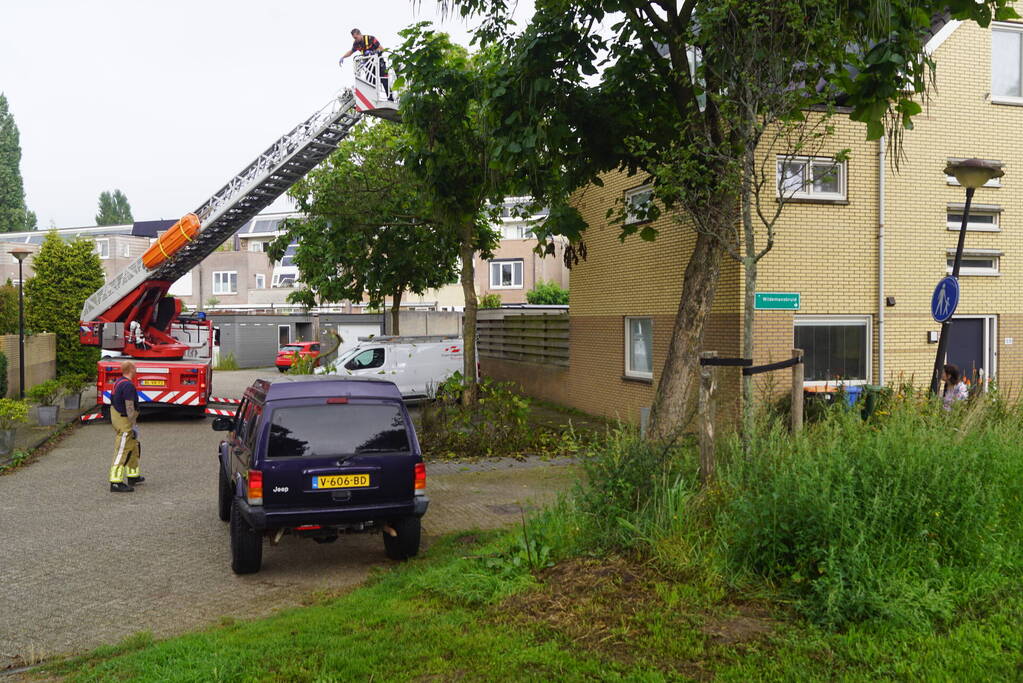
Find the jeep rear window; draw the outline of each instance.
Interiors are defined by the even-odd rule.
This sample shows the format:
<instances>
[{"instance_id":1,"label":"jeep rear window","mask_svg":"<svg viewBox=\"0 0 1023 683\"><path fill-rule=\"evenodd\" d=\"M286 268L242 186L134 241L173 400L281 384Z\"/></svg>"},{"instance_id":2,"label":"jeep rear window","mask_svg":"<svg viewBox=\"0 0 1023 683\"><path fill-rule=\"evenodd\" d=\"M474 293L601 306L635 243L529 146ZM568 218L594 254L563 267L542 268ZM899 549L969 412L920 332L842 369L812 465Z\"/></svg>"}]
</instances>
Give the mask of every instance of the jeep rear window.
<instances>
[{"instance_id":1,"label":"jeep rear window","mask_svg":"<svg viewBox=\"0 0 1023 683\"><path fill-rule=\"evenodd\" d=\"M276 408L272 414L267 454L267 458L313 457L325 457L369 453L409 452L409 443L403 413L397 405L347 403L349 404L323 404Z\"/></svg>"}]
</instances>

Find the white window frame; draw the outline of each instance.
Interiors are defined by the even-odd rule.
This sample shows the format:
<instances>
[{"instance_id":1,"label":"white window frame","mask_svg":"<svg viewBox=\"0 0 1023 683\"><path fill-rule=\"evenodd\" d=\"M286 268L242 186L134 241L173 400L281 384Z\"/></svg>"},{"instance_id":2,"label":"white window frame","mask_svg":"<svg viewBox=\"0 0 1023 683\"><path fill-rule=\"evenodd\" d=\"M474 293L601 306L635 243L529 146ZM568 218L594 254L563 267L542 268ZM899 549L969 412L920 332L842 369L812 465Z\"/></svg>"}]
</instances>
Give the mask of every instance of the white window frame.
<instances>
[{"instance_id":1,"label":"white window frame","mask_svg":"<svg viewBox=\"0 0 1023 683\"><path fill-rule=\"evenodd\" d=\"M989 63L991 70L990 93L991 91L991 102L995 104L1008 104L1012 105L1023 106L1023 38L1021 38L1020 56L1019 54L1021 73L1021 96L1001 95L995 94L994 81L994 70L993 66L995 58L993 45L994 41L992 36L991 45L992 46ZM991 22L991 33L1004 32L1023 33L1023 25L1013 23Z\"/></svg>"},{"instance_id":2,"label":"white window frame","mask_svg":"<svg viewBox=\"0 0 1023 683\"><path fill-rule=\"evenodd\" d=\"M130 244L126 243L125 242L122 246L122 257L127 258L131 257L130 256Z\"/></svg>"},{"instance_id":3,"label":"white window frame","mask_svg":"<svg viewBox=\"0 0 1023 683\"><path fill-rule=\"evenodd\" d=\"M625 377L635 379L652 380L653 376L653 360L652 353L653 343L652 339L653 333L653 316L626 316L624 319L624 373ZM640 370L636 370L631 367L631 328L630 323L634 320L649 320L651 333L651 356L650 360L651 368L649 372Z\"/></svg>"},{"instance_id":4,"label":"white window frame","mask_svg":"<svg viewBox=\"0 0 1023 683\"><path fill-rule=\"evenodd\" d=\"M110 258L110 243L109 239L94 239L95 251L101 260L106 260Z\"/></svg>"},{"instance_id":5,"label":"white window frame","mask_svg":"<svg viewBox=\"0 0 1023 683\"><path fill-rule=\"evenodd\" d=\"M967 231L986 232L1001 232L1000 224L1001 208L996 206L980 205L973 205L970 211L970 219L967 224ZM958 232L961 227L961 219L955 220L949 218L950 214L962 215L964 208L964 204L949 204L946 211L946 225L948 231ZM993 223L975 223L971 220L978 215L993 216Z\"/></svg>"},{"instance_id":6,"label":"white window frame","mask_svg":"<svg viewBox=\"0 0 1023 683\"><path fill-rule=\"evenodd\" d=\"M279 347L290 344L292 336L290 324L278 324L278 337ZM280 343L280 331L282 328L287 330L287 341Z\"/></svg>"},{"instance_id":7,"label":"white window frame","mask_svg":"<svg viewBox=\"0 0 1023 683\"><path fill-rule=\"evenodd\" d=\"M992 262L992 267L986 268L969 267L961 265L960 272L960 276L1000 276L1000 259L1003 254L1000 250L978 249L964 249L963 254L964 261L970 258L990 259ZM956 250L951 248L947 250L946 266L946 271L949 276L952 272L954 266L949 262L954 260Z\"/></svg>"},{"instance_id":8,"label":"white window frame","mask_svg":"<svg viewBox=\"0 0 1023 683\"><path fill-rule=\"evenodd\" d=\"M237 271L234 270L230 271L214 271L212 275L212 293L215 295L228 295L237 294ZM226 277L228 288L224 288L225 275ZM230 288L232 280L234 284L233 288Z\"/></svg>"},{"instance_id":9,"label":"white window frame","mask_svg":"<svg viewBox=\"0 0 1023 683\"><path fill-rule=\"evenodd\" d=\"M645 201L646 204L653 200L653 183L648 183L625 191L624 196L624 200L626 207L626 211L624 225L631 225L648 222L650 219L641 217L633 212L632 208L635 204L635 200L640 196L645 194L649 196Z\"/></svg>"},{"instance_id":10,"label":"white window frame","mask_svg":"<svg viewBox=\"0 0 1023 683\"><path fill-rule=\"evenodd\" d=\"M831 316L823 316L805 315L803 316L795 316L793 322L793 342L796 327L805 326L866 326L866 378L862 380L804 380L804 386L821 386L838 387L839 385L854 386L871 384L873 368L873 339L872 316L867 315Z\"/></svg>"},{"instance_id":11,"label":"white window frame","mask_svg":"<svg viewBox=\"0 0 1023 683\"><path fill-rule=\"evenodd\" d=\"M843 161L838 161L831 157L818 157L778 155L776 162L776 197L787 199L805 199L825 201L847 201L847 163ZM826 163L835 166L838 170L838 192L818 192L813 189L812 173L813 165ZM783 167L788 164L802 164L804 168L803 174L804 180L801 190L783 190L787 178L784 177Z\"/></svg>"},{"instance_id":12,"label":"white window frame","mask_svg":"<svg viewBox=\"0 0 1023 683\"><path fill-rule=\"evenodd\" d=\"M261 253L265 253L264 241L258 240L249 240L248 249L249 252Z\"/></svg>"},{"instance_id":13,"label":"white window frame","mask_svg":"<svg viewBox=\"0 0 1023 683\"><path fill-rule=\"evenodd\" d=\"M524 278L524 263L523 259L494 259L489 262L489 267L490 289L522 289ZM500 275L501 269L505 265L510 265L512 268L512 285L501 285L502 279ZM515 276L516 264L518 267L518 284L515 284L516 280ZM495 266L500 267L497 269L498 275L495 283Z\"/></svg>"},{"instance_id":14,"label":"white window frame","mask_svg":"<svg viewBox=\"0 0 1023 683\"><path fill-rule=\"evenodd\" d=\"M255 289L266 289L266 279L265 274L255 274Z\"/></svg>"}]
</instances>

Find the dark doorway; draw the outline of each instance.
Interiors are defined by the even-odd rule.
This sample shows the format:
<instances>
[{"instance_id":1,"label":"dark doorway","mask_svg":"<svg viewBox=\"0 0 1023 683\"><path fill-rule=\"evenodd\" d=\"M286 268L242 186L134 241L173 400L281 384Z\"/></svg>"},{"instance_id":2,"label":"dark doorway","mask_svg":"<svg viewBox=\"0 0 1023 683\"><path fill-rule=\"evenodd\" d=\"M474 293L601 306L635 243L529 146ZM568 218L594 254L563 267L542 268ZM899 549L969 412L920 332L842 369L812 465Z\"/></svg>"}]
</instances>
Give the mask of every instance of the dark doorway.
<instances>
[{"instance_id":1,"label":"dark doorway","mask_svg":"<svg viewBox=\"0 0 1023 683\"><path fill-rule=\"evenodd\" d=\"M311 322L297 322L295 325L296 329L297 341L315 341L313 338L313 326Z\"/></svg>"},{"instance_id":2,"label":"dark doorway","mask_svg":"<svg viewBox=\"0 0 1023 683\"><path fill-rule=\"evenodd\" d=\"M987 357L985 346L985 327L988 319L976 318L952 319L950 327L946 361L959 367L964 377L972 384L988 376Z\"/></svg>"}]
</instances>

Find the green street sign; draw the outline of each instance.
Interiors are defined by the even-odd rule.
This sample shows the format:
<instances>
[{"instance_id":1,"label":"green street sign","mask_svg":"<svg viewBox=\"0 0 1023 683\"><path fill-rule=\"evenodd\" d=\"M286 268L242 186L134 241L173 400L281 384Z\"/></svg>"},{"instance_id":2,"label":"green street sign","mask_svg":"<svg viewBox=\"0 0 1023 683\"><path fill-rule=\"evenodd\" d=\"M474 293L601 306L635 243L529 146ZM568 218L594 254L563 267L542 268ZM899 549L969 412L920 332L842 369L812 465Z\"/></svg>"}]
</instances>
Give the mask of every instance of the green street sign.
<instances>
[{"instance_id":1,"label":"green street sign","mask_svg":"<svg viewBox=\"0 0 1023 683\"><path fill-rule=\"evenodd\" d=\"M755 294L755 310L799 310L800 306L800 293L759 292Z\"/></svg>"}]
</instances>

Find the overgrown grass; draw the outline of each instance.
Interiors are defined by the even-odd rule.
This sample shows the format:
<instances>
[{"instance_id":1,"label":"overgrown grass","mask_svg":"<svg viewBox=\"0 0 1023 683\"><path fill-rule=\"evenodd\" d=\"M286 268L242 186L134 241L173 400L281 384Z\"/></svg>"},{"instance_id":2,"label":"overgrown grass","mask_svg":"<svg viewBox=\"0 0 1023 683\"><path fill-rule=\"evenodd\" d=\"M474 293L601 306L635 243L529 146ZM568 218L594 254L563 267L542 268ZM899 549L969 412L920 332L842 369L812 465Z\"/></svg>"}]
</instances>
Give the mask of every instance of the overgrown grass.
<instances>
[{"instance_id":1,"label":"overgrown grass","mask_svg":"<svg viewBox=\"0 0 1023 683\"><path fill-rule=\"evenodd\" d=\"M219 356L218 361L213 370L231 371L240 369L234 353L230 353L223 354Z\"/></svg>"},{"instance_id":2,"label":"overgrown grass","mask_svg":"<svg viewBox=\"0 0 1023 683\"><path fill-rule=\"evenodd\" d=\"M696 484L695 456L690 449L654 447L625 432L606 442L586 464L589 483L555 513L573 533L560 535L559 554L572 554L593 546L634 551L683 578L790 600L809 618L831 628L869 620L922 628L947 625L969 610L983 610L1020 585L1023 577L1023 412L996 396L982 397L950 414L913 396L889 402L873 422L864 423L858 412L836 407L798 438L792 438L778 425L766 427L747 453L734 438L722 447L716 485L702 492Z\"/></svg>"}]
</instances>

